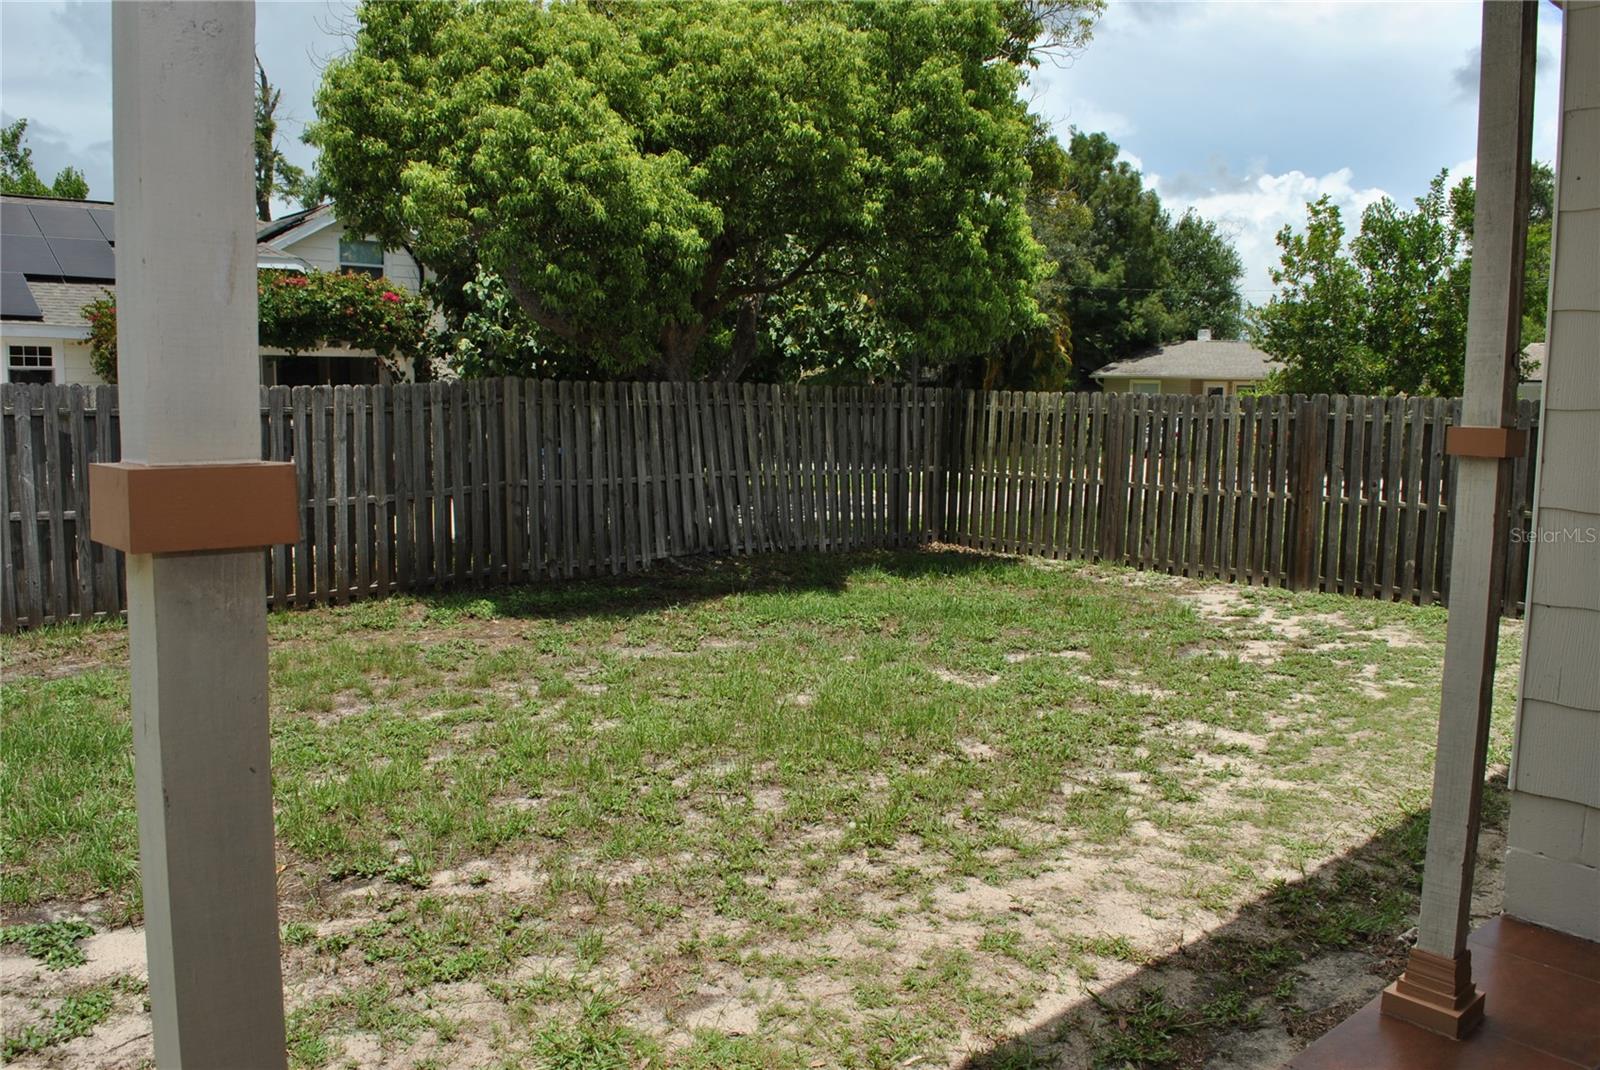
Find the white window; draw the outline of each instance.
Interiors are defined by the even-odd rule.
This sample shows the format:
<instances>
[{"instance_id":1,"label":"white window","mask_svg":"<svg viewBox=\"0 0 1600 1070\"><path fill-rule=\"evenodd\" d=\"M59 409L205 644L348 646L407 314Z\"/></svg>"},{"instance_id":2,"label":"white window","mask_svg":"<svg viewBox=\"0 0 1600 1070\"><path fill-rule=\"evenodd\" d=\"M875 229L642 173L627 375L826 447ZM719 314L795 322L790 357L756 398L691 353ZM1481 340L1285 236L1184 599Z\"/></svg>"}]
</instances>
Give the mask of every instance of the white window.
<instances>
[{"instance_id":1,"label":"white window","mask_svg":"<svg viewBox=\"0 0 1600 1070\"><path fill-rule=\"evenodd\" d=\"M382 276L384 270L384 256L382 243L374 239L355 239L342 236L339 241L339 259L341 272L365 274L374 277Z\"/></svg>"},{"instance_id":2,"label":"white window","mask_svg":"<svg viewBox=\"0 0 1600 1070\"><path fill-rule=\"evenodd\" d=\"M1233 392L1227 382L1221 381L1204 381L1204 394L1209 397L1212 396L1227 396Z\"/></svg>"},{"instance_id":3,"label":"white window","mask_svg":"<svg viewBox=\"0 0 1600 1070\"><path fill-rule=\"evenodd\" d=\"M1130 392L1136 394L1161 394L1160 380L1136 380L1130 381Z\"/></svg>"},{"instance_id":4,"label":"white window","mask_svg":"<svg viewBox=\"0 0 1600 1070\"><path fill-rule=\"evenodd\" d=\"M8 383L51 384L55 381L55 368L53 347L37 345L9 345L6 374Z\"/></svg>"}]
</instances>

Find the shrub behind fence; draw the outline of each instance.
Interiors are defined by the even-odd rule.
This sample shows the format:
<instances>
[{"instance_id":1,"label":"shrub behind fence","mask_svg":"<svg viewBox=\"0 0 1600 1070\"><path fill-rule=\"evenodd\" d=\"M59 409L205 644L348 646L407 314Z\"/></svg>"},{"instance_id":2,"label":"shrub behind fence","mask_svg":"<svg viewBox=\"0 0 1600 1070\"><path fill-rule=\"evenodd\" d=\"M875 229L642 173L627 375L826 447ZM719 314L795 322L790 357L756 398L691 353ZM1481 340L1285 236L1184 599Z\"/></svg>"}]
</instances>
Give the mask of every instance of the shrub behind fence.
<instances>
[{"instance_id":1,"label":"shrub behind fence","mask_svg":"<svg viewBox=\"0 0 1600 1070\"><path fill-rule=\"evenodd\" d=\"M495 379L395 386L262 388L262 456L298 466L301 540L263 552L267 597L273 606L335 603L401 590L431 590L642 570L661 558L698 554L906 547L940 540L988 550L1118 562L1180 574L1429 603L1447 594L1454 461L1443 453L1443 434L1460 403L1439 399L1143 396L699 383L583 383ZM0 482L0 631L120 612L125 608L122 554L88 539L87 464L121 458L115 387L0 385L4 472ZM1520 458L1507 525L1528 523L1533 457ZM1514 541L1504 586L1506 611L1520 612L1527 546ZM1537 409L1524 402L1518 424L1535 427Z\"/></svg>"}]
</instances>

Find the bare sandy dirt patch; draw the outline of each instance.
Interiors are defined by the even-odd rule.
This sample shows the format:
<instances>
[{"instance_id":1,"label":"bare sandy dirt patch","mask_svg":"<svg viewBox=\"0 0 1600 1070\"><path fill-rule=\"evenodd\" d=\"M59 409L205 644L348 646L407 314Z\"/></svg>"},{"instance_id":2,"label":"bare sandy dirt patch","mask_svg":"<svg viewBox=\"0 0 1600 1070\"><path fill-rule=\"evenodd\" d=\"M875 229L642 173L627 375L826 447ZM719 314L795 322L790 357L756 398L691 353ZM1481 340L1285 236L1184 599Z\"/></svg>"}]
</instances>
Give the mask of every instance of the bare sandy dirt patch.
<instances>
[{"instance_id":1,"label":"bare sandy dirt patch","mask_svg":"<svg viewBox=\"0 0 1600 1070\"><path fill-rule=\"evenodd\" d=\"M830 577L824 589L672 597L639 614L464 615L408 610L409 631L372 630L355 649L336 649L307 613L278 645L278 708L279 818L284 964L292 1057L296 1067L667 1066L1276 1066L1392 974L1414 900L1414 845L1427 782L1439 623L1219 585L1074 565L951 568L963 595L912 554ZM69 993L106 988L111 1010L87 1035L19 1057L21 1067L136 1066L149 1057L141 930L96 923L83 966L52 972L8 944L0 961L0 1014L9 1030L46 1022ZM1474 911L1497 909L1499 813L1491 806ZM82 904L63 899L52 916L83 916Z\"/></svg>"}]
</instances>

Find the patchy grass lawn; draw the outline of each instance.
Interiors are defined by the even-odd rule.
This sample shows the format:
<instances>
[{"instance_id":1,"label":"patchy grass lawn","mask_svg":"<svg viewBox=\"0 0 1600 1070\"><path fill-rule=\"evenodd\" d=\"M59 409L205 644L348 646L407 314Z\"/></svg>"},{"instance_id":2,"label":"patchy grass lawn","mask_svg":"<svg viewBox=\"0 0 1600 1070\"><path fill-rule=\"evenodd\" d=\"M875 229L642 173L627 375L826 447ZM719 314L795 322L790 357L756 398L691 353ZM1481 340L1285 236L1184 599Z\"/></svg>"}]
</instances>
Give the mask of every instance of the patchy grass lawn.
<instances>
[{"instance_id":1,"label":"patchy grass lawn","mask_svg":"<svg viewBox=\"0 0 1600 1070\"><path fill-rule=\"evenodd\" d=\"M273 758L291 1058L297 1066L566 1067L1272 1066L1377 990L1397 967L1420 873L1445 616L1441 610L1185 581L1127 570L943 552L761 558L664 569L647 577L390 600L271 616ZM148 1059L124 633L113 625L43 631L5 641L0 827L5 1056L24 1065L137 1066ZM1514 665L1502 680L1491 762L1505 763ZM1504 799L1492 789L1486 863L1493 870ZM1484 908L1498 905L1489 872Z\"/></svg>"}]
</instances>

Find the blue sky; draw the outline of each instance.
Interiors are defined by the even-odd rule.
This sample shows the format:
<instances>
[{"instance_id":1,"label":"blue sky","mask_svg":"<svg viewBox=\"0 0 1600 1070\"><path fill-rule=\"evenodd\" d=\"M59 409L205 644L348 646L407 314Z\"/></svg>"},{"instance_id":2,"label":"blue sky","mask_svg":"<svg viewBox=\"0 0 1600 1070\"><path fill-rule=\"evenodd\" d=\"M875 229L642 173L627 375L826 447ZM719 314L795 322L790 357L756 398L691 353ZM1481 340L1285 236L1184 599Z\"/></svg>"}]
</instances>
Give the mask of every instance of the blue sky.
<instances>
[{"instance_id":1,"label":"blue sky","mask_svg":"<svg viewBox=\"0 0 1600 1070\"><path fill-rule=\"evenodd\" d=\"M1118 3L1113 0L1086 50L1067 61L1043 65L1028 88L1033 107L1064 131L1070 126L1109 132L1176 212L1190 207L1215 220L1234 238L1246 263L1246 297L1261 302L1271 286L1265 271L1275 260L1273 236L1283 224L1303 221L1305 201L1328 193L1351 214L1384 194L1409 202L1441 167L1470 174L1475 150L1475 63L1482 8L1475 3ZM27 116L36 160L46 179L69 162L85 170L95 197L111 197L110 10L104 2L0 2L0 109L6 122ZM312 152L297 142L324 62L345 49L352 5L326 0L257 4L258 51L272 79L283 88L282 129L290 158L309 165ZM1535 152L1543 160L1554 156L1559 11L1543 2Z\"/></svg>"}]
</instances>

